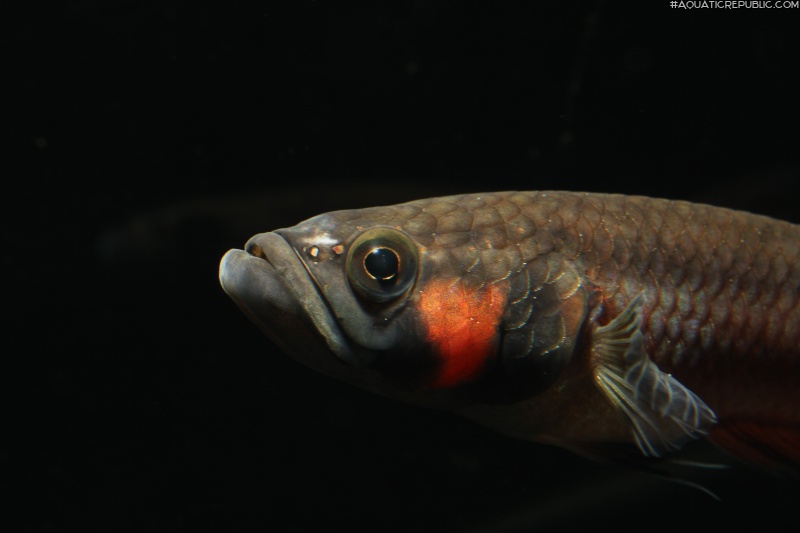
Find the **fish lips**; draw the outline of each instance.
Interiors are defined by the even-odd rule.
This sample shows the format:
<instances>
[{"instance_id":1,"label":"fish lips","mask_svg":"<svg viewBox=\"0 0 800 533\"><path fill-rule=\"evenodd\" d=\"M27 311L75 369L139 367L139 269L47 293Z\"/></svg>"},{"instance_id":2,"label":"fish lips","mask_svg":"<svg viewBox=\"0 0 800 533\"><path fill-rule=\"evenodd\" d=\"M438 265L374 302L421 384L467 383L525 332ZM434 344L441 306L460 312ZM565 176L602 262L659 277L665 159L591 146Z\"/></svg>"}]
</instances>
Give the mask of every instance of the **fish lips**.
<instances>
[{"instance_id":1,"label":"fish lips","mask_svg":"<svg viewBox=\"0 0 800 533\"><path fill-rule=\"evenodd\" d=\"M219 275L221 286L247 316L287 351L294 354L303 362L322 371L331 371L329 357L313 361L309 360L315 350L309 345L308 330L313 328L340 361L354 367L361 366L314 281L296 252L284 238L274 232L257 234L246 243L246 251L231 249L221 259Z\"/></svg>"}]
</instances>

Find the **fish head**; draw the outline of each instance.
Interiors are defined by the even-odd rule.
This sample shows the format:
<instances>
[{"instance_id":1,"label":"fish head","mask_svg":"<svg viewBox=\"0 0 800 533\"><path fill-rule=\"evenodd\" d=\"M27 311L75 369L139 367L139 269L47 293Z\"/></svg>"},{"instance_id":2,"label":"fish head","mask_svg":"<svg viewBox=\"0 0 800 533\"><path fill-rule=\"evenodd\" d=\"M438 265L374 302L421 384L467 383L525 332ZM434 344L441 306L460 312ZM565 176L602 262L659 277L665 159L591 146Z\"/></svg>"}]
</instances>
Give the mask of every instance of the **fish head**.
<instances>
[{"instance_id":1,"label":"fish head","mask_svg":"<svg viewBox=\"0 0 800 533\"><path fill-rule=\"evenodd\" d=\"M328 213L309 219L295 226L257 235L248 240L244 250L230 250L222 260L219 273L222 287L252 321L286 352L307 366L384 395L414 401L414 397L423 396L429 405L432 397L447 397L450 402L492 367L500 341L499 321L505 306L507 283L488 284L464 274L475 261L477 250L470 239L456 239L451 246L437 246L435 230L406 213L411 207L395 206Z\"/></svg>"}]
</instances>

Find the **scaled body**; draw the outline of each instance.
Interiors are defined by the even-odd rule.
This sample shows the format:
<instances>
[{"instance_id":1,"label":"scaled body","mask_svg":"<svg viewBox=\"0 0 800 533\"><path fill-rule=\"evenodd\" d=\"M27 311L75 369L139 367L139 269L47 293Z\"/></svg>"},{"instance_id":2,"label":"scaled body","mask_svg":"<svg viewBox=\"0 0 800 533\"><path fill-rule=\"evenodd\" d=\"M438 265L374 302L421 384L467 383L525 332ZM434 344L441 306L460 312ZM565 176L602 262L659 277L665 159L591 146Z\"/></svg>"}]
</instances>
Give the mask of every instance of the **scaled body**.
<instances>
[{"instance_id":1,"label":"scaled body","mask_svg":"<svg viewBox=\"0 0 800 533\"><path fill-rule=\"evenodd\" d=\"M753 214L685 202L616 195L557 192L506 192L427 199L394 206L334 212L309 219L295 227L258 235L249 241L246 252L231 250L223 259L219 275L224 289L267 334L304 364L389 397L454 410L513 436L552 443L589 453L597 443L635 444L644 455L658 456L681 447L689 439L707 435L719 445L746 459L772 465L800 462L800 227Z\"/></svg>"}]
</instances>

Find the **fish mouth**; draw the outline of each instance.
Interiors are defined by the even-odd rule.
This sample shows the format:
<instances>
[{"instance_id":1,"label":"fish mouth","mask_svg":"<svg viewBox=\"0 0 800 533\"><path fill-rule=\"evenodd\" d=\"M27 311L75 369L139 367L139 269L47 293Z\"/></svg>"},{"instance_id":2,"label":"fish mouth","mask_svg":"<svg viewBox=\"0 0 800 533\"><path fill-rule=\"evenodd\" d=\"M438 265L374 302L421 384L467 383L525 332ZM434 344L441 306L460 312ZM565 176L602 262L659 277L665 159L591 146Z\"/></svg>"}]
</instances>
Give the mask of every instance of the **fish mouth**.
<instances>
[{"instance_id":1,"label":"fish mouth","mask_svg":"<svg viewBox=\"0 0 800 533\"><path fill-rule=\"evenodd\" d=\"M297 353L298 358L307 360L310 355L307 339L302 338L305 333L298 323L303 318L310 321L327 346L339 360L351 366L359 366L343 332L304 263L287 241L276 233L268 232L254 236L245 244L245 251L234 249L227 251L220 263L219 278L223 289L252 321L267 333L269 337L280 342L290 333L293 338L287 342L302 348L288 351ZM328 366L319 361L316 366Z\"/></svg>"}]
</instances>

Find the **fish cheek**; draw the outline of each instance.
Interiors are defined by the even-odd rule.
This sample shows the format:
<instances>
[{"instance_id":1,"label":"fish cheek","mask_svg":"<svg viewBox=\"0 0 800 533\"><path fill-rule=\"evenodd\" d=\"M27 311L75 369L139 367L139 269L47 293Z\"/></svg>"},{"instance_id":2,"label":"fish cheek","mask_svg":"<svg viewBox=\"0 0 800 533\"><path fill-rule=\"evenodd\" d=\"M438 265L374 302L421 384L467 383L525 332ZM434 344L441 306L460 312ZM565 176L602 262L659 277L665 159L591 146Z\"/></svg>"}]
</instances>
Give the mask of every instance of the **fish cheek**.
<instances>
[{"instance_id":1,"label":"fish cheek","mask_svg":"<svg viewBox=\"0 0 800 533\"><path fill-rule=\"evenodd\" d=\"M443 279L428 282L416 292L414 304L422 338L433 368L427 379L426 388L435 389L447 389L475 383L495 362L500 339L499 324L505 308L507 289L507 282L502 282L473 287L463 280Z\"/></svg>"},{"instance_id":2,"label":"fish cheek","mask_svg":"<svg viewBox=\"0 0 800 533\"><path fill-rule=\"evenodd\" d=\"M409 299L411 305L407 305L400 315L394 317L393 321L397 332L396 337L397 341L390 348L376 352L373 362L372 369L378 372L389 380L402 386L414 389L426 389L439 370L440 362L436 352L436 346L430 342L426 334L423 318L419 314L417 306L413 302L417 299L413 297Z\"/></svg>"}]
</instances>

